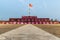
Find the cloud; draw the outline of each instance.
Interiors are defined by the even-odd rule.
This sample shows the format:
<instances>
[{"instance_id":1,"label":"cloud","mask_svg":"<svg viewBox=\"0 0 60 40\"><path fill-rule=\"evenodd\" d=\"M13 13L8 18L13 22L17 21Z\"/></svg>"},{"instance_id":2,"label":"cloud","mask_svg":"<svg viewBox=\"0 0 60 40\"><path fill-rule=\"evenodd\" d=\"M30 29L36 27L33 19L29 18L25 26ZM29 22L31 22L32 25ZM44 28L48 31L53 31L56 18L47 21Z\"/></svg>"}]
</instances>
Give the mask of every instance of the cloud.
<instances>
[{"instance_id":1,"label":"cloud","mask_svg":"<svg viewBox=\"0 0 60 40\"><path fill-rule=\"evenodd\" d=\"M19 0L19 2L23 3L23 4L27 3L28 0Z\"/></svg>"},{"instance_id":2,"label":"cloud","mask_svg":"<svg viewBox=\"0 0 60 40\"><path fill-rule=\"evenodd\" d=\"M42 2L41 8L42 7L43 8L47 8L47 4L45 0L41 0Z\"/></svg>"},{"instance_id":3,"label":"cloud","mask_svg":"<svg viewBox=\"0 0 60 40\"><path fill-rule=\"evenodd\" d=\"M45 8L47 8L47 4L45 0L43 0L43 5L41 5Z\"/></svg>"}]
</instances>

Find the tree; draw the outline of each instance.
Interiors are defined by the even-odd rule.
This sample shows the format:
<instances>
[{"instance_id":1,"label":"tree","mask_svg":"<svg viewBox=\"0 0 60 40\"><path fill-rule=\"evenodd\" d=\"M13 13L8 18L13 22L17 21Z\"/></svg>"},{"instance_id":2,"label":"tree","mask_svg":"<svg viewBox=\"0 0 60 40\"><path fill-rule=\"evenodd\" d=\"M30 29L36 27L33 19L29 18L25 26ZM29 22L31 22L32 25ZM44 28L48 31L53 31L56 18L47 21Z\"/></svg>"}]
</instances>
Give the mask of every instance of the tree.
<instances>
[{"instance_id":1,"label":"tree","mask_svg":"<svg viewBox=\"0 0 60 40\"><path fill-rule=\"evenodd\" d=\"M56 18L54 21L58 21Z\"/></svg>"},{"instance_id":2,"label":"tree","mask_svg":"<svg viewBox=\"0 0 60 40\"><path fill-rule=\"evenodd\" d=\"M53 21L53 19L50 20Z\"/></svg>"}]
</instances>

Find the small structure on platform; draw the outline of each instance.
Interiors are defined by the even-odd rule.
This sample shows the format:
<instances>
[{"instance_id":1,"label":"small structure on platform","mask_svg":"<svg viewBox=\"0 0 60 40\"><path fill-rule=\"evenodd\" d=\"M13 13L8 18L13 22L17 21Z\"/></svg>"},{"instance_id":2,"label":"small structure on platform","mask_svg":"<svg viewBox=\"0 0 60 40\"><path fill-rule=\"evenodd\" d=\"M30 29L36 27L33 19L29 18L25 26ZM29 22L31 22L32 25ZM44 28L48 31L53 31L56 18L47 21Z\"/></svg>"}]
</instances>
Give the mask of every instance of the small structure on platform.
<instances>
[{"instance_id":1,"label":"small structure on platform","mask_svg":"<svg viewBox=\"0 0 60 40\"><path fill-rule=\"evenodd\" d=\"M39 18L36 16L22 16L22 18L11 18L7 21L0 21L0 24L59 24L60 22L58 21L54 21L48 18Z\"/></svg>"}]
</instances>

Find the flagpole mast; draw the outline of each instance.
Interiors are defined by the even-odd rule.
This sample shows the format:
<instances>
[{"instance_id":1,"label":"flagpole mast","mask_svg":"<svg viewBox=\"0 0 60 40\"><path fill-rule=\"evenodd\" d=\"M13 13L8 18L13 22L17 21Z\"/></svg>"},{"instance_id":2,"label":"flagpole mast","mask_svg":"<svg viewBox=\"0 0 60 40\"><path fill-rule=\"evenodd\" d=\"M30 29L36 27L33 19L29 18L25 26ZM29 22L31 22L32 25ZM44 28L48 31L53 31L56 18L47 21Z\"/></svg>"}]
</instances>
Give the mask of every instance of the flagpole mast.
<instances>
[{"instance_id":1,"label":"flagpole mast","mask_svg":"<svg viewBox=\"0 0 60 40\"><path fill-rule=\"evenodd\" d=\"M29 8L29 17L30 15L30 6Z\"/></svg>"},{"instance_id":2,"label":"flagpole mast","mask_svg":"<svg viewBox=\"0 0 60 40\"><path fill-rule=\"evenodd\" d=\"M31 13L31 11L30 13L32 6L33 5L29 3L29 17Z\"/></svg>"}]
</instances>

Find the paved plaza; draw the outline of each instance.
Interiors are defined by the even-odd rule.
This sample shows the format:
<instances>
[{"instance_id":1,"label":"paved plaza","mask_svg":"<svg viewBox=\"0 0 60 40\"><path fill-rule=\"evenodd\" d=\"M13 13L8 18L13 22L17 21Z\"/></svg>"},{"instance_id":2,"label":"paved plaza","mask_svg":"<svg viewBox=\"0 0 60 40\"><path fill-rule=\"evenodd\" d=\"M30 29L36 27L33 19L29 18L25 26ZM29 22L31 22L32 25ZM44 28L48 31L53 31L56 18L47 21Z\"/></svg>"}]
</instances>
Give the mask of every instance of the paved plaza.
<instances>
[{"instance_id":1,"label":"paved plaza","mask_svg":"<svg viewBox=\"0 0 60 40\"><path fill-rule=\"evenodd\" d=\"M60 40L60 38L57 37L41 29L31 24L28 24L20 27L7 32L0 35L0 40Z\"/></svg>"}]
</instances>

